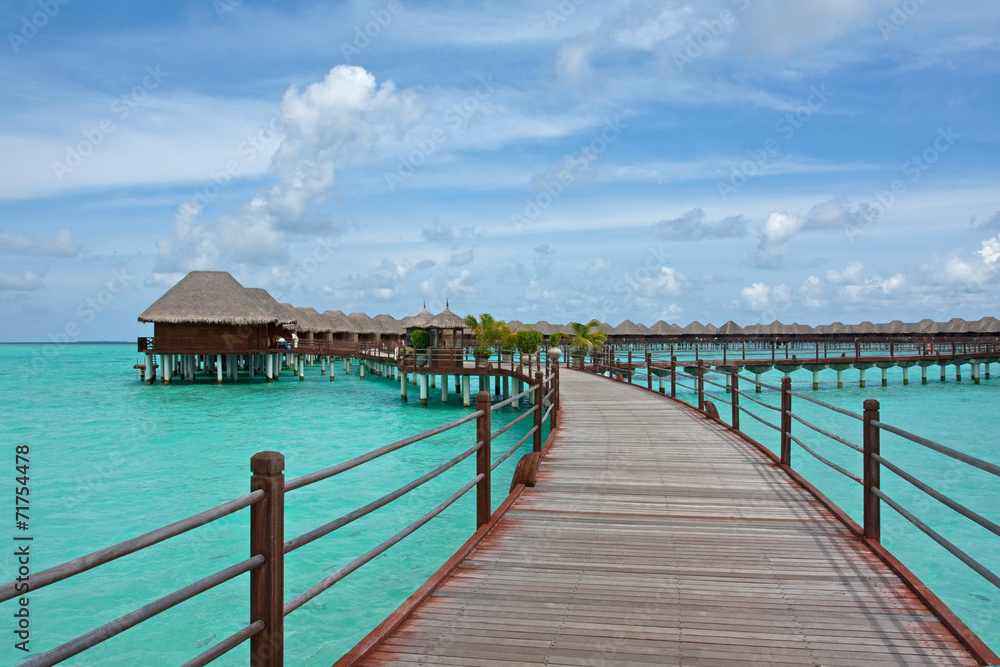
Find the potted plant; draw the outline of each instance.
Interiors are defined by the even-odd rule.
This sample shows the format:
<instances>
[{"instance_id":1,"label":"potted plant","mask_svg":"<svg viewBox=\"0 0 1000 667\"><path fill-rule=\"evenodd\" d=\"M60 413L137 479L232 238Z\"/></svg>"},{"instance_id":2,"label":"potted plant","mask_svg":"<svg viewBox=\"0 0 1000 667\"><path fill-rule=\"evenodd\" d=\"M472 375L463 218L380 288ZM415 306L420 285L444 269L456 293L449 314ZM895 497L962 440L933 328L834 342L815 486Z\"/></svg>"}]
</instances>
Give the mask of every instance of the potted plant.
<instances>
[{"instance_id":1,"label":"potted plant","mask_svg":"<svg viewBox=\"0 0 1000 667\"><path fill-rule=\"evenodd\" d=\"M478 342L474 352L476 368L487 368L491 352L491 347L500 340L504 328L509 329L503 321L497 320L490 314L484 313L477 318L471 314L466 316L465 321L466 325Z\"/></svg>"},{"instance_id":2,"label":"potted plant","mask_svg":"<svg viewBox=\"0 0 1000 667\"><path fill-rule=\"evenodd\" d=\"M559 345L564 334L556 332L550 336L549 341L550 348L547 351L547 357L557 363L562 354L562 351Z\"/></svg>"},{"instance_id":3,"label":"potted plant","mask_svg":"<svg viewBox=\"0 0 1000 667\"><path fill-rule=\"evenodd\" d=\"M427 354L431 338L428 331L417 329L412 332L410 337L413 348L417 349L416 356L416 362L417 366L425 366L427 363Z\"/></svg>"},{"instance_id":4,"label":"potted plant","mask_svg":"<svg viewBox=\"0 0 1000 667\"><path fill-rule=\"evenodd\" d=\"M515 344L520 354L521 363L530 364L534 361L534 356L541 344L543 339L543 334L538 331L527 329L516 332L515 337Z\"/></svg>"},{"instance_id":5,"label":"potted plant","mask_svg":"<svg viewBox=\"0 0 1000 667\"><path fill-rule=\"evenodd\" d=\"M510 363L513 359L513 355L516 345L516 336L505 322L501 322L500 333L497 343L500 345L500 358L502 363Z\"/></svg>"}]
</instances>

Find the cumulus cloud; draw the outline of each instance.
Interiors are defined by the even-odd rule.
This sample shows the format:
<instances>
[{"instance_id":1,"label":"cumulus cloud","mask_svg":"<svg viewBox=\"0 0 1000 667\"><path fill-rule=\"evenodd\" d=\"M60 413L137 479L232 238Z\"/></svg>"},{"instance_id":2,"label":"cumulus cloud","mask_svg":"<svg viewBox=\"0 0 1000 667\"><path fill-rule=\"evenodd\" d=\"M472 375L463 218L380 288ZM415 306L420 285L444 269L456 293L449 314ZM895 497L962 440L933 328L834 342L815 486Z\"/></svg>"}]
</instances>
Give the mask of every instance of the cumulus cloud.
<instances>
[{"instance_id":1,"label":"cumulus cloud","mask_svg":"<svg viewBox=\"0 0 1000 667\"><path fill-rule=\"evenodd\" d=\"M891 8L890 0L801 0L791 3L780 0L754 0L752 8L740 13L742 44L750 50L778 57L805 50L817 48L861 26L869 26L874 9Z\"/></svg>"},{"instance_id":2,"label":"cumulus cloud","mask_svg":"<svg viewBox=\"0 0 1000 667\"><path fill-rule=\"evenodd\" d=\"M611 264L609 260L603 257L594 257L591 258L587 267L584 272L587 277L592 278L596 278L609 273L611 268Z\"/></svg>"},{"instance_id":3,"label":"cumulus cloud","mask_svg":"<svg viewBox=\"0 0 1000 667\"><path fill-rule=\"evenodd\" d=\"M34 240L6 229L0 230L0 253L52 257L74 257L80 253L81 248L73 238L70 230L66 228L59 231L54 235L42 234L36 235Z\"/></svg>"},{"instance_id":4,"label":"cumulus cloud","mask_svg":"<svg viewBox=\"0 0 1000 667\"><path fill-rule=\"evenodd\" d=\"M436 222L433 227L423 229L421 233L424 239L429 242L446 243L450 243L454 238L454 234L452 230L449 226L441 225Z\"/></svg>"},{"instance_id":5,"label":"cumulus cloud","mask_svg":"<svg viewBox=\"0 0 1000 667\"><path fill-rule=\"evenodd\" d=\"M200 222L202 209L198 202L181 205L175 218L172 238L160 240L153 280L196 269L217 268L220 258L253 265L287 261L287 242L303 235L332 237L343 232L335 217L317 208L335 189L337 169L350 163L378 158L387 142L399 142L425 111L413 90L398 91L391 80L378 84L372 74L360 67L341 65L333 68L323 79L300 90L293 86L286 91L279 108L286 134L272 158L273 184L215 222Z\"/></svg>"},{"instance_id":6,"label":"cumulus cloud","mask_svg":"<svg viewBox=\"0 0 1000 667\"><path fill-rule=\"evenodd\" d=\"M659 234L665 238L678 241L690 241L715 238L738 238L748 235L747 221L742 215L730 216L714 224L706 222L705 212L700 208L693 208L678 218L663 220L656 224L655 228Z\"/></svg>"},{"instance_id":7,"label":"cumulus cloud","mask_svg":"<svg viewBox=\"0 0 1000 667\"><path fill-rule=\"evenodd\" d=\"M28 270L21 272L10 272L0 270L0 291L34 291L42 288L42 276L35 272Z\"/></svg>"},{"instance_id":8,"label":"cumulus cloud","mask_svg":"<svg viewBox=\"0 0 1000 667\"><path fill-rule=\"evenodd\" d=\"M648 274L643 271L638 271L628 279L628 285L631 291L641 297L651 297L674 296L679 295L686 285L686 280L683 274L670 267L661 266L659 272Z\"/></svg>"},{"instance_id":9,"label":"cumulus cloud","mask_svg":"<svg viewBox=\"0 0 1000 667\"><path fill-rule=\"evenodd\" d=\"M758 231L759 244L753 258L754 264L761 268L779 268L788 252L788 242L799 233L808 232L831 233L843 233L850 239L856 234L874 224L878 217L878 210L865 203L853 207L843 198L835 198L816 205L805 215L780 211L772 212Z\"/></svg>"},{"instance_id":10,"label":"cumulus cloud","mask_svg":"<svg viewBox=\"0 0 1000 667\"><path fill-rule=\"evenodd\" d=\"M1000 210L988 218L983 220L978 220L976 216L973 216L970 220L970 226L974 229L980 230L981 229L986 229L990 230L995 229L1000 229Z\"/></svg>"},{"instance_id":11,"label":"cumulus cloud","mask_svg":"<svg viewBox=\"0 0 1000 667\"><path fill-rule=\"evenodd\" d=\"M462 252L452 254L449 265L455 267L470 264L474 259L474 251L472 248Z\"/></svg>"}]
</instances>

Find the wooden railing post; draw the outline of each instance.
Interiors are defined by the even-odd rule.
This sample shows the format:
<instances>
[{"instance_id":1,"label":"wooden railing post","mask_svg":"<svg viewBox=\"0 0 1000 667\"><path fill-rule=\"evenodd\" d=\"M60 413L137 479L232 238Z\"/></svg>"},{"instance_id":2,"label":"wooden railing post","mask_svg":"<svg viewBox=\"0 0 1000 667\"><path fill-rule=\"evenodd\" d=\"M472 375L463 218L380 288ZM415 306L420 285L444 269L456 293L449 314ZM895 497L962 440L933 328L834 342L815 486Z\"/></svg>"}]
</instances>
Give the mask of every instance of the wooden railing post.
<instances>
[{"instance_id":1,"label":"wooden railing post","mask_svg":"<svg viewBox=\"0 0 1000 667\"><path fill-rule=\"evenodd\" d=\"M491 397L488 391L479 391L476 398L476 410L484 412L477 420L477 442L483 442L482 447L477 451L476 460L477 475L484 475L477 485L476 503L477 509L477 529L488 523L491 513L491 481L490 477L491 457Z\"/></svg>"},{"instance_id":2,"label":"wooden railing post","mask_svg":"<svg viewBox=\"0 0 1000 667\"><path fill-rule=\"evenodd\" d=\"M284 527L284 457L280 452L264 451L251 456L251 492L259 489L265 492L264 498L250 507L250 546L251 556L264 555L265 563L250 572L250 593L251 623L261 620L265 623L265 628L251 638L251 663L256 667L283 667L283 629L284 561L283 557Z\"/></svg>"},{"instance_id":3,"label":"wooden railing post","mask_svg":"<svg viewBox=\"0 0 1000 667\"><path fill-rule=\"evenodd\" d=\"M647 373L646 371L647 379L647 389L652 389L651 353L647 350L645 355L646 359L646 365Z\"/></svg>"},{"instance_id":4,"label":"wooden railing post","mask_svg":"<svg viewBox=\"0 0 1000 667\"><path fill-rule=\"evenodd\" d=\"M671 357L671 397L676 399L676 357L672 352Z\"/></svg>"},{"instance_id":5,"label":"wooden railing post","mask_svg":"<svg viewBox=\"0 0 1000 667\"><path fill-rule=\"evenodd\" d=\"M731 367L731 405L732 409L731 416L731 425L734 430L740 430L739 390L739 368L735 363Z\"/></svg>"},{"instance_id":6,"label":"wooden railing post","mask_svg":"<svg viewBox=\"0 0 1000 667\"><path fill-rule=\"evenodd\" d=\"M553 400L553 407L552 418L550 424L550 434L556 427L558 422L560 409L560 390L558 365L556 365L554 375L552 379L554 389Z\"/></svg>"},{"instance_id":7,"label":"wooden railing post","mask_svg":"<svg viewBox=\"0 0 1000 667\"><path fill-rule=\"evenodd\" d=\"M705 411L704 388L704 368L701 360L697 361L696 384L696 388L698 400L698 409L703 412Z\"/></svg>"},{"instance_id":8,"label":"wooden railing post","mask_svg":"<svg viewBox=\"0 0 1000 667\"><path fill-rule=\"evenodd\" d=\"M534 381L538 388L536 390L534 395L536 408L534 415L534 425L536 429L533 435L533 452L540 452L542 447L542 421L545 391L543 383L543 375L537 371L534 377Z\"/></svg>"},{"instance_id":9,"label":"wooden railing post","mask_svg":"<svg viewBox=\"0 0 1000 667\"><path fill-rule=\"evenodd\" d=\"M880 429L870 422L879 420L880 408L879 400L869 399L864 401L863 425L864 423L863 446L864 467L863 474L864 500L864 533L866 538L876 542L880 542L880 500L873 490L880 487L880 465L872 455L880 455Z\"/></svg>"},{"instance_id":10,"label":"wooden railing post","mask_svg":"<svg viewBox=\"0 0 1000 667\"><path fill-rule=\"evenodd\" d=\"M780 460L783 465L790 466L791 444L790 434L791 432L791 418L790 414L791 410L791 381L790 377L786 376L782 378L781 387L781 398L780 402L781 410L781 456Z\"/></svg>"}]
</instances>

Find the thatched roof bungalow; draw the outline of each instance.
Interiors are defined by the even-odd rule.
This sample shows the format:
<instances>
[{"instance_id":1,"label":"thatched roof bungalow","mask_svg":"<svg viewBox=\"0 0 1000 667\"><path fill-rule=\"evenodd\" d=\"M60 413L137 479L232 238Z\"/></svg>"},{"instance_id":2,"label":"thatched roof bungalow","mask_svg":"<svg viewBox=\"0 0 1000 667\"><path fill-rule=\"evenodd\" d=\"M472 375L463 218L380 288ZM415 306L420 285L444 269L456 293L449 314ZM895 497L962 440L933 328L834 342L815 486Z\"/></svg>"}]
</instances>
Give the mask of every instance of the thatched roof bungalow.
<instances>
[{"instance_id":1,"label":"thatched roof bungalow","mask_svg":"<svg viewBox=\"0 0 1000 667\"><path fill-rule=\"evenodd\" d=\"M246 289L228 272L214 271L196 271L188 274L138 316L138 321L153 323L156 353L196 354L205 353L228 354L267 350L269 346L269 332L276 324L289 323L257 294Z\"/></svg>"}]
</instances>

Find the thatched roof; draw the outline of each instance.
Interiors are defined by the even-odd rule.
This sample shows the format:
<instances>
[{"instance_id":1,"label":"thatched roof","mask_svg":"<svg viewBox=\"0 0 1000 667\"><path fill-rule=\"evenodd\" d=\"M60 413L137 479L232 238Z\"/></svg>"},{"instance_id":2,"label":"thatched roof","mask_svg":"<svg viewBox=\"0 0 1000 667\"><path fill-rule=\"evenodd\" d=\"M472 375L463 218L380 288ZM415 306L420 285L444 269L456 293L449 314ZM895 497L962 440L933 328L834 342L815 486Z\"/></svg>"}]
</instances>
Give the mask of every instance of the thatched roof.
<instances>
[{"instance_id":1,"label":"thatched roof","mask_svg":"<svg viewBox=\"0 0 1000 667\"><path fill-rule=\"evenodd\" d=\"M428 327L434 316L424 307L422 311L418 315L405 317L403 318L402 323L407 330L412 329L422 329Z\"/></svg>"},{"instance_id":2,"label":"thatched roof","mask_svg":"<svg viewBox=\"0 0 1000 667\"><path fill-rule=\"evenodd\" d=\"M554 333L559 332L566 332L570 329L568 327L560 325L555 325L543 320L529 326L532 329L540 332L546 336L550 336Z\"/></svg>"},{"instance_id":3,"label":"thatched roof","mask_svg":"<svg viewBox=\"0 0 1000 667\"><path fill-rule=\"evenodd\" d=\"M1000 321L992 317L985 317L971 324L974 330L980 333L1000 333Z\"/></svg>"},{"instance_id":4,"label":"thatched roof","mask_svg":"<svg viewBox=\"0 0 1000 667\"><path fill-rule=\"evenodd\" d=\"M255 301L270 315L274 317L276 322L280 325L293 330L297 324L294 314L284 307L271 295L264 288L246 288L246 290Z\"/></svg>"},{"instance_id":5,"label":"thatched roof","mask_svg":"<svg viewBox=\"0 0 1000 667\"><path fill-rule=\"evenodd\" d=\"M359 334L382 334L383 330L379 323L374 320L365 313L361 312L354 312L347 316L350 321L354 324Z\"/></svg>"},{"instance_id":6,"label":"thatched roof","mask_svg":"<svg viewBox=\"0 0 1000 667\"><path fill-rule=\"evenodd\" d=\"M214 271L193 271L183 278L141 314L137 320L142 322L241 325L262 325L277 322L279 318L270 313L234 278L228 272Z\"/></svg>"},{"instance_id":7,"label":"thatched roof","mask_svg":"<svg viewBox=\"0 0 1000 667\"><path fill-rule=\"evenodd\" d=\"M735 321L730 320L723 325L718 329L717 334L722 335L737 335L743 333L742 328L734 322Z\"/></svg>"},{"instance_id":8,"label":"thatched roof","mask_svg":"<svg viewBox=\"0 0 1000 667\"><path fill-rule=\"evenodd\" d=\"M384 334L401 336L405 334L405 329L401 322L390 315L386 314L375 315L373 319L381 326Z\"/></svg>"},{"instance_id":9,"label":"thatched roof","mask_svg":"<svg viewBox=\"0 0 1000 667\"><path fill-rule=\"evenodd\" d=\"M339 310L327 310L321 315L330 325L330 331L333 333L347 333L352 334L359 333L357 326L346 314Z\"/></svg>"},{"instance_id":10,"label":"thatched roof","mask_svg":"<svg viewBox=\"0 0 1000 667\"><path fill-rule=\"evenodd\" d=\"M464 319L455 314L447 306L444 311L433 317L428 325L430 328L443 329L464 329L466 326Z\"/></svg>"},{"instance_id":11,"label":"thatched roof","mask_svg":"<svg viewBox=\"0 0 1000 667\"><path fill-rule=\"evenodd\" d=\"M627 319L612 329L610 333L613 335L621 336L626 335L637 335L641 333L635 323L628 319Z\"/></svg>"},{"instance_id":12,"label":"thatched roof","mask_svg":"<svg viewBox=\"0 0 1000 667\"><path fill-rule=\"evenodd\" d=\"M323 317L313 307L295 307L296 317L298 323L296 327L297 331L301 332L324 333L332 331L332 324L328 319Z\"/></svg>"},{"instance_id":13,"label":"thatched roof","mask_svg":"<svg viewBox=\"0 0 1000 667\"><path fill-rule=\"evenodd\" d=\"M690 335L701 335L705 333L705 327L701 323L697 321L693 321L686 326L682 329L682 333Z\"/></svg>"}]
</instances>

